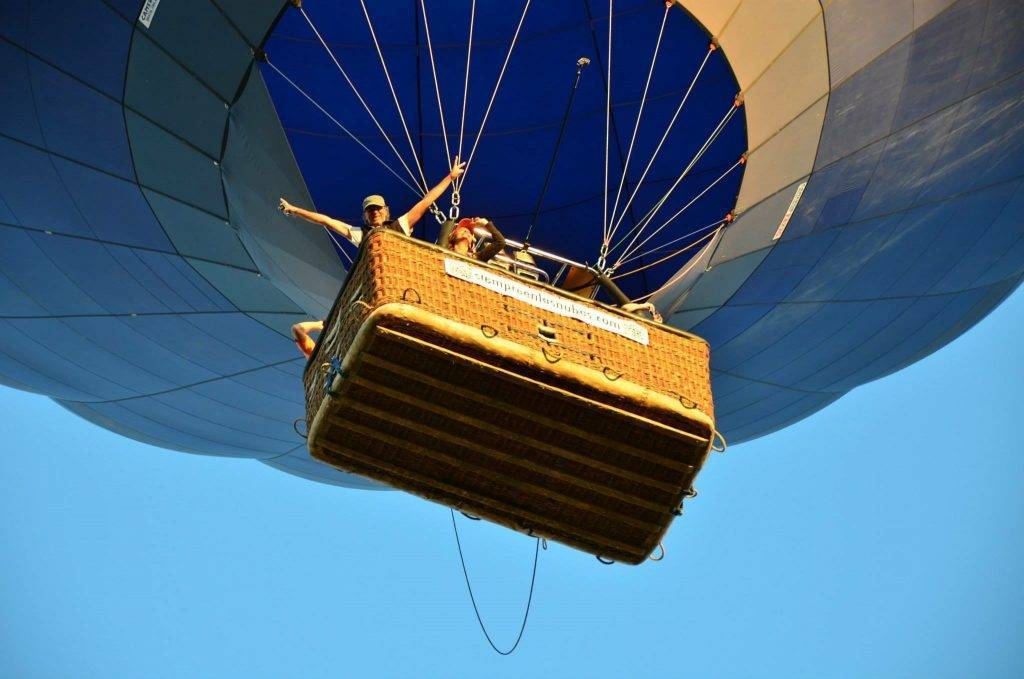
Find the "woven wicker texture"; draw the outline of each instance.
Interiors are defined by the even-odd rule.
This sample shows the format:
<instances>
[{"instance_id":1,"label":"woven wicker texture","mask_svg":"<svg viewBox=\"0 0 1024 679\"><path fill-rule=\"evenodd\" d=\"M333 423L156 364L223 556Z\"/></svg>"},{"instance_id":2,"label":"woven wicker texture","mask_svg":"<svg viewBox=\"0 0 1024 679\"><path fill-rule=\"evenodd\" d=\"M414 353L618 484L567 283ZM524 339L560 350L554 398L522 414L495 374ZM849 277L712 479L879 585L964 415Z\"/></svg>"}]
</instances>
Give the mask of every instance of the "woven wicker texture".
<instances>
[{"instance_id":1,"label":"woven wicker texture","mask_svg":"<svg viewBox=\"0 0 1024 679\"><path fill-rule=\"evenodd\" d=\"M445 274L444 259L462 259L454 253L386 230L372 231L325 324L325 331L306 369L307 414L310 424L322 397L322 372L314 376L310 366L321 366L329 357L343 356L363 321L373 309L392 302L411 302L444 318L505 337L527 347L546 352L548 356L602 372L610 378L627 380L690 405L714 420L710 378L710 355L707 343L699 337L658 324L654 324L557 289L516 278L495 267L487 268L509 278L644 324L650 333L648 347L577 319L561 316ZM537 330L546 325L555 333L555 344L545 341Z\"/></svg>"},{"instance_id":2,"label":"woven wicker texture","mask_svg":"<svg viewBox=\"0 0 1024 679\"><path fill-rule=\"evenodd\" d=\"M445 274L444 259L455 255L389 232L372 233L344 290L340 294L306 372L311 454L320 460L527 533L548 538L622 562L640 563L656 548L707 455L712 431L707 345L698 338L649 324L650 346L523 303ZM345 356L345 376L333 381L332 397L320 408L324 395L324 364ZM553 328L555 343L543 340L537 326ZM660 407L654 403L655 385L667 386ZM574 380L575 371L591 378Z\"/></svg>"}]
</instances>

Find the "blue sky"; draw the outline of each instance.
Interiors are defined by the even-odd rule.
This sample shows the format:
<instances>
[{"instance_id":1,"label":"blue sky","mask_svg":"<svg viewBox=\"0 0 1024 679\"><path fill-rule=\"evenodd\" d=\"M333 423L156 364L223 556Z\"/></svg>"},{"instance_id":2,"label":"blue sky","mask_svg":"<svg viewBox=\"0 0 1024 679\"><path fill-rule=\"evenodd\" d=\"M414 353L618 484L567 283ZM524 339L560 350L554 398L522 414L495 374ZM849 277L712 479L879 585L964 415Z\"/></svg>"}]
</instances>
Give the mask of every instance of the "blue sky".
<instances>
[{"instance_id":1,"label":"blue sky","mask_svg":"<svg viewBox=\"0 0 1024 679\"><path fill-rule=\"evenodd\" d=\"M1024 672L1024 510L1021 405L1024 394L1024 294L1018 292L964 337L909 369L861 388L804 422L711 459L699 479L700 496L669 532L666 560L637 567L608 566L556 544L541 555L534 606L523 644L509 659L493 655L476 626L461 575L447 510L399 493L345 490L296 479L253 462L193 456L158 449L121 438L77 419L45 398L0 388L0 612L0 677L112 677L565 676L847 676L1010 677ZM529 539L492 526L462 521L468 561L484 615L500 645L514 638L528 583L533 546Z\"/></svg>"}]
</instances>

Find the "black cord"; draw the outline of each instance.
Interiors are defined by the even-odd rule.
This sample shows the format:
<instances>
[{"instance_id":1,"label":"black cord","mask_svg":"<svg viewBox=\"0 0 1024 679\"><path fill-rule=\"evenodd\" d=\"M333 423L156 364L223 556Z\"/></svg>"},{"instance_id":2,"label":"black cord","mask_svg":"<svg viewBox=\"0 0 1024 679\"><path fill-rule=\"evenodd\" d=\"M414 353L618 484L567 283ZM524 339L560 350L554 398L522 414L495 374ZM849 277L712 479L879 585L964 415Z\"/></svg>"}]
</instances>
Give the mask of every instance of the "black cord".
<instances>
[{"instance_id":1,"label":"black cord","mask_svg":"<svg viewBox=\"0 0 1024 679\"><path fill-rule=\"evenodd\" d=\"M514 644L508 650L503 651L496 646L485 626L478 608L468 575L458 531L454 510L450 510L453 528L463 573L473 608L480 627L486 639L494 651L501 655L506 656L515 651L522 639L531 607L536 577L540 546L540 538L536 539L535 551L528 599L521 626Z\"/></svg>"},{"instance_id":2,"label":"black cord","mask_svg":"<svg viewBox=\"0 0 1024 679\"><path fill-rule=\"evenodd\" d=\"M569 117L583 69L590 63L590 59L582 56L577 62L577 68L574 80L563 116L553 152L541 191L536 202L529 228L524 239L524 243L528 244L541 209L543 199L546 193L564 135Z\"/></svg>"}]
</instances>

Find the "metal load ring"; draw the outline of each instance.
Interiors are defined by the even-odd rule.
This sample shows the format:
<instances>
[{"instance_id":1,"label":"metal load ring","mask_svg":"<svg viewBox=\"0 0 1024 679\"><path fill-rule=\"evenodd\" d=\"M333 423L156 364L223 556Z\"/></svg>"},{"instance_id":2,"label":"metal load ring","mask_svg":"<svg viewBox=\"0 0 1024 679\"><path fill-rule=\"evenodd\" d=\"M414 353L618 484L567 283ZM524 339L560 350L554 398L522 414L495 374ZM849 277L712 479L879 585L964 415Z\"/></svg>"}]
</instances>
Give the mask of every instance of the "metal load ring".
<instances>
[{"instance_id":1,"label":"metal load ring","mask_svg":"<svg viewBox=\"0 0 1024 679\"><path fill-rule=\"evenodd\" d=\"M402 294L402 301L410 301L408 297L408 293L412 292L415 296L415 300L412 302L416 304L421 304L422 302L421 296L415 288L410 287L405 289Z\"/></svg>"},{"instance_id":2,"label":"metal load ring","mask_svg":"<svg viewBox=\"0 0 1024 679\"><path fill-rule=\"evenodd\" d=\"M713 433L711 443L711 449L716 452L724 453L727 447L727 443L723 435L716 429ZM716 440L720 443L719 447L715 445Z\"/></svg>"}]
</instances>

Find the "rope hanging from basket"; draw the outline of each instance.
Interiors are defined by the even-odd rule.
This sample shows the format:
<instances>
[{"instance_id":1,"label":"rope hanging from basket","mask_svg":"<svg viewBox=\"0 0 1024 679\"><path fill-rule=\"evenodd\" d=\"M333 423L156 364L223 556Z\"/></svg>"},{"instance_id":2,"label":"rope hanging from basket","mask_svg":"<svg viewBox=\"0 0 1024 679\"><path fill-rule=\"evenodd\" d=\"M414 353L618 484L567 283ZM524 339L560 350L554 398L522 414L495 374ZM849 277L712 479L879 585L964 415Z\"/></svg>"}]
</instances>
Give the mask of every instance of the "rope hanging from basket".
<instances>
[{"instance_id":1,"label":"rope hanging from basket","mask_svg":"<svg viewBox=\"0 0 1024 679\"><path fill-rule=\"evenodd\" d=\"M507 656L514 652L522 640L530 611L535 587L536 577L542 538L535 538L535 551L533 561L529 592L521 625L513 645L506 650L499 649L486 628L476 602L465 561L454 510L450 509L452 524L463 574L474 612L481 630L492 649L500 655ZM545 540L543 549L547 548ZM479 520L474 517L469 517L475 520Z\"/></svg>"}]
</instances>

